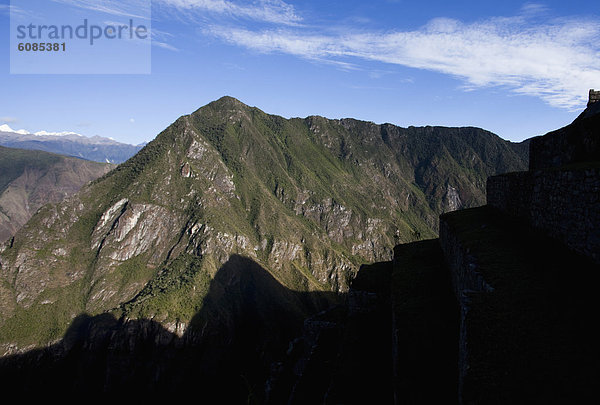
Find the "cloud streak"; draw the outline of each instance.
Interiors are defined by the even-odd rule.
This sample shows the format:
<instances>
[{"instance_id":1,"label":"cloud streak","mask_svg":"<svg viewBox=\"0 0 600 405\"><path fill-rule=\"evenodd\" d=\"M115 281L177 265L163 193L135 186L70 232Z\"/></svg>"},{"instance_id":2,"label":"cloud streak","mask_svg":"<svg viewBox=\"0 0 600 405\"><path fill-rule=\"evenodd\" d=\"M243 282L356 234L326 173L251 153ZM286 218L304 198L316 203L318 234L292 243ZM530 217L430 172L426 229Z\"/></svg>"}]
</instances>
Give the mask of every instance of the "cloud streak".
<instances>
[{"instance_id":1,"label":"cloud streak","mask_svg":"<svg viewBox=\"0 0 600 405\"><path fill-rule=\"evenodd\" d=\"M130 0L126 1L118 0L52 0L53 2L101 13L122 17L126 17L144 19L150 15L151 5L151 0Z\"/></svg>"},{"instance_id":2,"label":"cloud streak","mask_svg":"<svg viewBox=\"0 0 600 405\"><path fill-rule=\"evenodd\" d=\"M536 3L526 3L516 17L495 17L471 23L445 18L434 19L417 30L366 31L309 25L293 6L283 0L257 0L250 2L231 0L154 0L155 5L164 7L161 11L171 11L188 22L198 24L204 33L232 44L263 53L281 53L332 64L344 69L356 69L366 62L377 62L435 72L457 78L465 91L493 87L502 87L515 94L537 97L554 107L575 111L586 103L587 89L600 86L600 20L592 18L547 19L547 7ZM131 15L140 4L149 4L151 0L131 0L127 2L112 0L53 0L53 1L118 15ZM156 46L176 51L170 40L153 37Z\"/></svg>"},{"instance_id":3,"label":"cloud streak","mask_svg":"<svg viewBox=\"0 0 600 405\"><path fill-rule=\"evenodd\" d=\"M3 116L5 117L0 117L0 122L3 122L7 124L14 123L18 122L18 119L16 117L8 116Z\"/></svg>"},{"instance_id":4,"label":"cloud streak","mask_svg":"<svg viewBox=\"0 0 600 405\"><path fill-rule=\"evenodd\" d=\"M600 21L591 19L558 19L542 22L532 22L524 15L508 18L493 18L475 23L467 24L452 19L440 18L432 20L425 26L413 31L368 32L337 34L330 34L289 27L254 30L245 28L217 26L209 27L206 32L223 40L255 51L267 53L285 53L308 59L344 63L360 61L374 61L436 72L453 76L462 81L465 90L499 86L505 87L516 94L538 97L552 106L572 110L580 108L585 103L588 87L600 86Z\"/></svg>"},{"instance_id":5,"label":"cloud streak","mask_svg":"<svg viewBox=\"0 0 600 405\"><path fill-rule=\"evenodd\" d=\"M261 0L255 1L249 4L241 4L237 2L225 0L155 0L168 6L172 6L181 11L202 12L206 12L227 17L247 19L256 21L288 25L296 25L301 21L301 17L298 16L293 6L281 0Z\"/></svg>"}]
</instances>

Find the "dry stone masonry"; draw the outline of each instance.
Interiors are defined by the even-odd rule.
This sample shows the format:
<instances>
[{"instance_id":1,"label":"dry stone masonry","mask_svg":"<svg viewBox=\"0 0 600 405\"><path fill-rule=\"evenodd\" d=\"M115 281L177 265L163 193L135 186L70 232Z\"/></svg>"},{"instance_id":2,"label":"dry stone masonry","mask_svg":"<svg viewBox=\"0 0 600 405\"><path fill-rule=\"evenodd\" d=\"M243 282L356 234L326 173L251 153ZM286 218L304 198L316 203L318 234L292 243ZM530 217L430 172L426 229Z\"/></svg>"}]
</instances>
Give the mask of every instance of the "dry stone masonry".
<instances>
[{"instance_id":1,"label":"dry stone masonry","mask_svg":"<svg viewBox=\"0 0 600 405\"><path fill-rule=\"evenodd\" d=\"M600 91L595 91L594 89L590 89L589 94L589 100L587 105L589 108L592 104L597 102L600 101Z\"/></svg>"},{"instance_id":2,"label":"dry stone masonry","mask_svg":"<svg viewBox=\"0 0 600 405\"><path fill-rule=\"evenodd\" d=\"M536 403L580 402L571 396L583 398L594 392L596 384L587 367L597 348L595 338L587 338L588 321L597 310L596 289L600 260L600 93L590 89L588 108L570 125L531 140L529 170L489 177L487 183L487 207L452 212L440 216L439 242L452 280L453 290L460 307L458 362L458 404L486 403L503 395L507 400L500 403L530 402L526 398L536 399ZM544 356L535 356L540 344L544 346ZM522 349L535 340L534 350ZM561 302L557 304L556 291L561 290ZM515 362L525 359L519 367L514 367ZM573 379L559 377L563 373ZM540 380L529 379L532 374Z\"/></svg>"},{"instance_id":3,"label":"dry stone masonry","mask_svg":"<svg viewBox=\"0 0 600 405\"><path fill-rule=\"evenodd\" d=\"M600 102L600 92L590 91L590 99L589 106L571 125L543 136L533 139L530 145L530 171L520 172L490 177L487 184L487 203L512 216L526 220L528 224L561 241L574 251L592 258L596 263L600 263Z\"/></svg>"}]
</instances>

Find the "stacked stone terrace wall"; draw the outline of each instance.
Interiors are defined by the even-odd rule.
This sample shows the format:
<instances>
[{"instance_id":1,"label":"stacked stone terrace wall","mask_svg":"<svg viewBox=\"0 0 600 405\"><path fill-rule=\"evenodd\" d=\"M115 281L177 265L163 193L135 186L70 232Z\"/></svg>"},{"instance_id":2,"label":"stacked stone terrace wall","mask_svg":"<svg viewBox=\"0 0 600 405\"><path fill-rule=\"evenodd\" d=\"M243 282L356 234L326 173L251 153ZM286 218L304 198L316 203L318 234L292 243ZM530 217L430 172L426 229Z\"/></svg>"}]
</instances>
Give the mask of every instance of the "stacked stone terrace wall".
<instances>
[{"instance_id":1,"label":"stacked stone terrace wall","mask_svg":"<svg viewBox=\"0 0 600 405\"><path fill-rule=\"evenodd\" d=\"M487 185L487 204L511 215L524 219L532 226L543 231L550 236L563 242L573 250L592 258L595 262L600 263L600 165L594 167L571 170L554 170L514 173L489 178Z\"/></svg>"},{"instance_id":2,"label":"stacked stone terrace wall","mask_svg":"<svg viewBox=\"0 0 600 405\"><path fill-rule=\"evenodd\" d=\"M507 216L515 217L555 239L560 241L572 250L588 257L600 265L600 102L594 102L569 126L532 140L530 144L530 170L490 177L487 182L487 204L501 211ZM460 305L459 368L459 404L465 403L464 385L472 371L471 335L477 336L478 331L472 332L474 324L476 329L478 320L473 324L468 318L475 305L482 305L477 299L499 287L488 284L484 278L476 255L462 244L443 214L440 218L439 236L442 249L452 277L453 288ZM477 224L483 228L484 224Z\"/></svg>"},{"instance_id":3,"label":"stacked stone terrace wall","mask_svg":"<svg viewBox=\"0 0 600 405\"><path fill-rule=\"evenodd\" d=\"M511 173L489 178L487 184L487 203L509 215L521 218L532 226L561 241L575 251L585 255L600 263L600 101L600 92L591 90L589 107L570 125L537 138L532 139L530 143L530 159L528 172Z\"/></svg>"}]
</instances>

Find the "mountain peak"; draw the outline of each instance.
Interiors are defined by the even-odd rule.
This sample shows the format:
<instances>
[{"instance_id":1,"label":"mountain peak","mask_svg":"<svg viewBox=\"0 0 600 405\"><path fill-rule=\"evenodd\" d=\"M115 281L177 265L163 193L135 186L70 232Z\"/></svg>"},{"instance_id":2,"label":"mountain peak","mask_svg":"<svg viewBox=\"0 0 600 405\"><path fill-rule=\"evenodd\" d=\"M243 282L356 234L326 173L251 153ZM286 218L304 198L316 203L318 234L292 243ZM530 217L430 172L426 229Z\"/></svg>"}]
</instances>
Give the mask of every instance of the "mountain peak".
<instances>
[{"instance_id":1,"label":"mountain peak","mask_svg":"<svg viewBox=\"0 0 600 405\"><path fill-rule=\"evenodd\" d=\"M213 101L197 110L197 112L206 108L213 109L211 110L229 111L233 110L240 111L240 110L245 111L251 107L242 102L235 98L230 96L224 96L214 101Z\"/></svg>"},{"instance_id":2,"label":"mountain peak","mask_svg":"<svg viewBox=\"0 0 600 405\"><path fill-rule=\"evenodd\" d=\"M214 103L218 105L231 106L238 106L248 107L247 105L243 103L239 100L231 96L224 96L213 102Z\"/></svg>"},{"instance_id":3,"label":"mountain peak","mask_svg":"<svg viewBox=\"0 0 600 405\"><path fill-rule=\"evenodd\" d=\"M79 134L74 132L67 131L59 132L49 132L44 130L32 133L23 129L19 130L15 130L11 128L8 124L3 124L5 125L0 125L0 132L16 133L22 135L33 135L42 137L45 136L70 136L70 135L82 137L83 136Z\"/></svg>"},{"instance_id":4,"label":"mountain peak","mask_svg":"<svg viewBox=\"0 0 600 405\"><path fill-rule=\"evenodd\" d=\"M16 133L24 135L25 135L30 133L22 129L20 130L15 130L11 128L8 124L2 124L4 125L0 125L0 132L3 132Z\"/></svg>"}]
</instances>

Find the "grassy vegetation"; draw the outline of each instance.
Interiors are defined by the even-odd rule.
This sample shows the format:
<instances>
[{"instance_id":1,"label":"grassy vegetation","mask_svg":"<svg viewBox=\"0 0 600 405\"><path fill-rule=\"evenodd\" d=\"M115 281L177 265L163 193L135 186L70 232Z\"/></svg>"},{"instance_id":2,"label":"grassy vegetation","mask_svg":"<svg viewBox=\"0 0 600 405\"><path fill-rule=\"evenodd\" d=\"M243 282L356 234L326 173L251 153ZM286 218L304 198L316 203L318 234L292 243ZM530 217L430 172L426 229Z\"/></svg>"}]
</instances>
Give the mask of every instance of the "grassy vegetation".
<instances>
[{"instance_id":1,"label":"grassy vegetation","mask_svg":"<svg viewBox=\"0 0 600 405\"><path fill-rule=\"evenodd\" d=\"M81 294L82 282L77 282L64 288L47 290L42 293L30 307L17 306L14 315L6 320L0 329L0 341L5 342L17 343L21 346L38 345L42 342L52 342L62 337L75 316L84 312L84 307L80 298Z\"/></svg>"},{"instance_id":2,"label":"grassy vegetation","mask_svg":"<svg viewBox=\"0 0 600 405\"><path fill-rule=\"evenodd\" d=\"M166 267L162 268L158 273L144 288L133 301L123 304L122 309L129 317L148 318L176 318L188 322L202 306L202 299L208 291L211 278L202 265L202 258L181 254Z\"/></svg>"}]
</instances>

